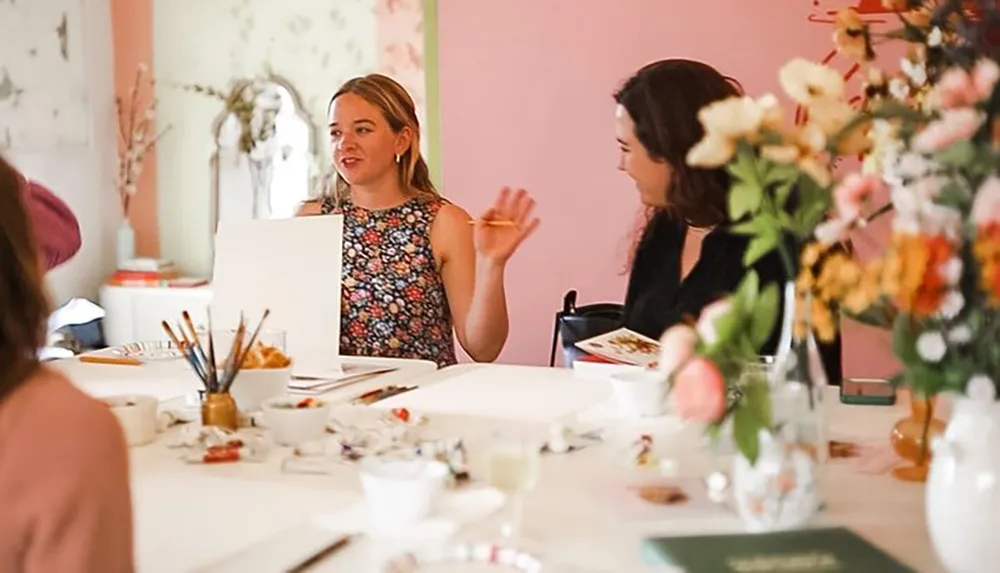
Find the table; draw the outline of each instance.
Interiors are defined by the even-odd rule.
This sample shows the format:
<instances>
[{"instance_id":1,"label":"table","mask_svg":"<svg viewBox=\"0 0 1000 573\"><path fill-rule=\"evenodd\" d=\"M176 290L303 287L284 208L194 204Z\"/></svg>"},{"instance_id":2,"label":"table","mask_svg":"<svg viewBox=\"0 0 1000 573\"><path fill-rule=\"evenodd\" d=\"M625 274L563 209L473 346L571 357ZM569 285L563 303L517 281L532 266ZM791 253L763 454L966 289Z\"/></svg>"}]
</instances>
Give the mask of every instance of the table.
<instances>
[{"instance_id":1,"label":"table","mask_svg":"<svg viewBox=\"0 0 1000 573\"><path fill-rule=\"evenodd\" d=\"M159 443L131 450L138 571L275 571L336 537L307 524L317 514L345 511L363 499L354 469L348 466L323 476L281 474L277 459L258 464L207 466L181 464L175 453ZM637 572L654 571L642 565L639 545L644 535L739 532L742 526L734 513L715 512L655 522L623 521L609 506L604 484L619 478L616 449L630 433L651 431L649 427L618 422L609 444L566 455L544 457L539 485L526 501L523 535L543 548L546 556L579 566L575 571ZM474 452L491 430L508 424L544 426L554 420L612 424L607 382L575 379L571 370L497 365L463 365L411 375L406 383L420 388L378 403L375 408L407 407L459 430L470 443L470 468L474 476L481 475L482 459ZM828 508L819 521L847 525L918 571L938 571L924 522L922 485L900 482L886 475L861 475L842 462L830 465L824 475ZM844 437L886 439L893 423L906 414L904 407L844 406L830 394L830 434ZM412 544L402 541L390 542L363 537L316 567L315 571L376 571L386 557ZM682 474L699 475L705 468L698 454L701 434L695 426L676 424L653 428L657 441L679 460ZM82 387L106 391L109 380L100 380L99 369L122 367L87 365L96 369L74 369L69 372ZM148 389L149 381L135 376L134 383ZM131 385L128 380L118 379L122 389Z\"/></svg>"},{"instance_id":2,"label":"table","mask_svg":"<svg viewBox=\"0 0 1000 573\"><path fill-rule=\"evenodd\" d=\"M102 285L100 289L99 300L106 313L103 325L106 343L111 346L137 341L151 341L166 340L167 336L160 327L161 320L175 321L185 309L189 311L196 325L203 326L207 323L207 311L212 294L210 285L188 288L166 287L135 287L108 285Z\"/></svg>"}]
</instances>

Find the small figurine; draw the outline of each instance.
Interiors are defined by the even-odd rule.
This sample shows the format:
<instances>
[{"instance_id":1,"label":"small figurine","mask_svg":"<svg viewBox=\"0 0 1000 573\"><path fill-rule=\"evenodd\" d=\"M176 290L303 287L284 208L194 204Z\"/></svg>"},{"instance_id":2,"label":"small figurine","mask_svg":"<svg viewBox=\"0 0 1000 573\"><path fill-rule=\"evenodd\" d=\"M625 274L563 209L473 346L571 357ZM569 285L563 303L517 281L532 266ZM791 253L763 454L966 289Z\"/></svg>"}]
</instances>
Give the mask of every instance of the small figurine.
<instances>
[{"instance_id":1,"label":"small figurine","mask_svg":"<svg viewBox=\"0 0 1000 573\"><path fill-rule=\"evenodd\" d=\"M448 444L445 463L447 464L456 485L461 484L469 480L470 477L468 472L464 445L460 439L456 439Z\"/></svg>"},{"instance_id":2,"label":"small figurine","mask_svg":"<svg viewBox=\"0 0 1000 573\"><path fill-rule=\"evenodd\" d=\"M645 467L656 464L657 460L652 451L652 437L647 434L642 434L634 444L632 449L633 453L632 461L636 466Z\"/></svg>"},{"instance_id":3,"label":"small figurine","mask_svg":"<svg viewBox=\"0 0 1000 573\"><path fill-rule=\"evenodd\" d=\"M545 445L545 449L549 452L557 454L567 453L572 449L567 439L568 429L560 423L553 423L550 427L550 433L549 438Z\"/></svg>"}]
</instances>

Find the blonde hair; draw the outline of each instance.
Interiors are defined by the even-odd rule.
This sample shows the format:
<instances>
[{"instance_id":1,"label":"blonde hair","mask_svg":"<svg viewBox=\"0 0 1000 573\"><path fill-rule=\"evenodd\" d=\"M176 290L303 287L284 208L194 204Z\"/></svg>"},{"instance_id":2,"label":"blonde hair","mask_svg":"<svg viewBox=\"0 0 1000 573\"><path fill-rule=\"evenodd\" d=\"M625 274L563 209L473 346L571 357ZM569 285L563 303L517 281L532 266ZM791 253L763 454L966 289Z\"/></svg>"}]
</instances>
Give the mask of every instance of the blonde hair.
<instances>
[{"instance_id":1,"label":"blonde hair","mask_svg":"<svg viewBox=\"0 0 1000 573\"><path fill-rule=\"evenodd\" d=\"M398 133L408 126L412 133L409 148L399 156L398 169L400 183L404 190L414 189L419 193L436 197L440 196L431 180L428 166L420 152L420 126L413 100L404 87L390 77L379 74L370 74L348 80L333 95L328 105L328 112L337 98L344 94L351 93L359 96L379 109L394 133ZM333 184L327 193L332 194L335 204L339 207L348 194L350 186L335 169Z\"/></svg>"}]
</instances>

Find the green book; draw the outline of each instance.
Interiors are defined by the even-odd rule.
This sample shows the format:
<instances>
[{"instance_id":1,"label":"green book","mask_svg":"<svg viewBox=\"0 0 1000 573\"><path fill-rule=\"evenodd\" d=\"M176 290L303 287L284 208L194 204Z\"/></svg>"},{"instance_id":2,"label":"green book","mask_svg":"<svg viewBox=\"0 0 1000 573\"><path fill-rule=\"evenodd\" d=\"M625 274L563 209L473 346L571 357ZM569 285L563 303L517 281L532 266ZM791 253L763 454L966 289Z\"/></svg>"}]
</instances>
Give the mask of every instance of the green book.
<instances>
[{"instance_id":1,"label":"green book","mask_svg":"<svg viewBox=\"0 0 1000 573\"><path fill-rule=\"evenodd\" d=\"M803 529L771 533L647 538L643 543L643 558L649 565L670 565L682 568L689 573L811 573L869 572L890 573L913 571L847 528L831 528Z\"/></svg>"}]
</instances>

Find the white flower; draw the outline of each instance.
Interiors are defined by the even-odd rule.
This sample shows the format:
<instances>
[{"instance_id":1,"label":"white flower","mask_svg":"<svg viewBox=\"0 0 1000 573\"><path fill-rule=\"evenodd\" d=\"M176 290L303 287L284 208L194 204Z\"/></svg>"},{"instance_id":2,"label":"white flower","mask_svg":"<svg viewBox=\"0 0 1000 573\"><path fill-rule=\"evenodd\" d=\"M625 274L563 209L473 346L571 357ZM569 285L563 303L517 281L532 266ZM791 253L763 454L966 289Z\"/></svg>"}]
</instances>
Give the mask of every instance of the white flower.
<instances>
[{"instance_id":1,"label":"white flower","mask_svg":"<svg viewBox=\"0 0 1000 573\"><path fill-rule=\"evenodd\" d=\"M918 338L916 344L916 350L921 359L929 363L937 363L943 358L947 350L947 346L943 334L938 330L923 332Z\"/></svg>"},{"instance_id":2,"label":"white flower","mask_svg":"<svg viewBox=\"0 0 1000 573\"><path fill-rule=\"evenodd\" d=\"M961 258L954 256L940 266L939 273L949 286L953 286L957 284L961 277L963 267Z\"/></svg>"},{"instance_id":3,"label":"white flower","mask_svg":"<svg viewBox=\"0 0 1000 573\"><path fill-rule=\"evenodd\" d=\"M956 290L949 290L945 295L942 301L939 311L940 316L946 320L954 319L960 313L964 306L964 297L960 291Z\"/></svg>"},{"instance_id":4,"label":"white flower","mask_svg":"<svg viewBox=\"0 0 1000 573\"><path fill-rule=\"evenodd\" d=\"M818 99L842 99L844 94L844 80L840 73L824 65L801 58L796 58L784 65L779 72L779 83L788 96L798 103L808 105Z\"/></svg>"},{"instance_id":5,"label":"white flower","mask_svg":"<svg viewBox=\"0 0 1000 573\"><path fill-rule=\"evenodd\" d=\"M908 59L903 59L900 64L900 68L915 86L923 86L928 80L926 68L923 62L914 62Z\"/></svg>"},{"instance_id":6,"label":"white flower","mask_svg":"<svg viewBox=\"0 0 1000 573\"><path fill-rule=\"evenodd\" d=\"M996 397L996 388L992 379L988 376L984 374L978 374L971 377L967 383L966 390L966 395L972 400L984 402L992 402Z\"/></svg>"},{"instance_id":7,"label":"white flower","mask_svg":"<svg viewBox=\"0 0 1000 573\"><path fill-rule=\"evenodd\" d=\"M910 91L910 86L906 81L900 78L893 78L889 83L888 87L890 95L898 100L905 100L909 97Z\"/></svg>"},{"instance_id":8,"label":"white flower","mask_svg":"<svg viewBox=\"0 0 1000 573\"><path fill-rule=\"evenodd\" d=\"M935 26L929 33L926 40L927 47L936 47L940 46L943 40L943 33L939 27Z\"/></svg>"},{"instance_id":9,"label":"white flower","mask_svg":"<svg viewBox=\"0 0 1000 573\"><path fill-rule=\"evenodd\" d=\"M966 324L961 324L952 328L948 333L947 337L949 342L960 345L966 344L972 340L972 332L970 327Z\"/></svg>"},{"instance_id":10,"label":"white flower","mask_svg":"<svg viewBox=\"0 0 1000 573\"><path fill-rule=\"evenodd\" d=\"M821 243L828 245L832 245L844 239L850 226L850 221L839 218L833 218L817 224L814 234L815 238Z\"/></svg>"}]
</instances>

